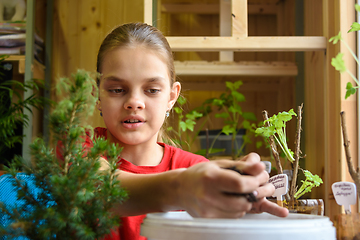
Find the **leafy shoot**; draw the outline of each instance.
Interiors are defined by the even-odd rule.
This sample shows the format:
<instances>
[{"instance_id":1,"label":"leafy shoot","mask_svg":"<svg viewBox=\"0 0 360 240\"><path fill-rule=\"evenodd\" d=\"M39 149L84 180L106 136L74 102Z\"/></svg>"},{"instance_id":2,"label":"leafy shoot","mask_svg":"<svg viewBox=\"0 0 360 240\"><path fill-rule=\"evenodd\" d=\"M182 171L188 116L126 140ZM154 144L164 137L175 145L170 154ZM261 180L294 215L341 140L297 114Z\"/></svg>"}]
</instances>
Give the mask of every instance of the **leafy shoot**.
<instances>
[{"instance_id":1,"label":"leafy shoot","mask_svg":"<svg viewBox=\"0 0 360 240\"><path fill-rule=\"evenodd\" d=\"M296 116L296 114L292 109L288 111L290 112L280 112L276 115L274 115L268 119L264 121L264 126L268 121L269 125L269 126L260 127L255 130L255 133L260 134L267 138L271 136L273 136L275 140L281 148L290 162L294 162L294 154L288 146L287 144L286 131L286 122L290 121L292 118L292 116Z\"/></svg>"}]
</instances>

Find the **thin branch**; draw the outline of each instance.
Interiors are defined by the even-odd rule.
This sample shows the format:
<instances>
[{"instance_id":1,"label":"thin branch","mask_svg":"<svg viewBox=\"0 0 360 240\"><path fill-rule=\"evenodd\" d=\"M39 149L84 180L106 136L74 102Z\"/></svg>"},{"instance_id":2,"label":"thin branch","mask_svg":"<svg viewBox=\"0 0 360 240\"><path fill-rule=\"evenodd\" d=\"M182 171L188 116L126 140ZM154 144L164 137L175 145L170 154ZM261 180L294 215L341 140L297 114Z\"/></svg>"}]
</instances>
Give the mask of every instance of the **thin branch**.
<instances>
[{"instance_id":1,"label":"thin branch","mask_svg":"<svg viewBox=\"0 0 360 240\"><path fill-rule=\"evenodd\" d=\"M295 151L294 156L295 160L293 166L293 174L290 189L289 193L291 202L292 201L294 201L294 198L296 190L297 177L298 173L299 165L300 154L301 152L300 147L301 133L302 127L301 129L302 113L303 104L300 105L302 106L298 106L298 111L297 116L298 114L297 121L296 137L295 144Z\"/></svg>"},{"instance_id":2,"label":"thin branch","mask_svg":"<svg viewBox=\"0 0 360 240\"><path fill-rule=\"evenodd\" d=\"M357 189L357 193L360 198L360 178L359 169L355 170L355 168L352 161L350 149L350 141L348 140L348 136L347 132L346 123L345 113L343 110L340 114L341 118L341 125L343 132L343 138L345 151L348 168L348 170L352 178L355 183Z\"/></svg>"}]
</instances>

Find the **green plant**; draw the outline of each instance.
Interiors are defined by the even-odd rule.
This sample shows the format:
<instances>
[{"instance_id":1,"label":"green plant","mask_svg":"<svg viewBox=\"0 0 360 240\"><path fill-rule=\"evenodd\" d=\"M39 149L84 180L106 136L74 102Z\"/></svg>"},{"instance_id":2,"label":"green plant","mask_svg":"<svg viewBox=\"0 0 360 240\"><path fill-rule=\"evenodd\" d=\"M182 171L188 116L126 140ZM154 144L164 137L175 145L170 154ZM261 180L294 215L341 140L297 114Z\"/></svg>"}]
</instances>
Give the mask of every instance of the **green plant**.
<instances>
[{"instance_id":1,"label":"green plant","mask_svg":"<svg viewBox=\"0 0 360 240\"><path fill-rule=\"evenodd\" d=\"M39 91L39 89L44 84L39 80L29 80L24 83L14 80L8 80L0 82L0 103L1 101L0 110L0 156L6 156L9 149L13 148L15 144L19 143L21 144L24 136L16 134L17 129L23 127L23 125L28 126L29 116L24 113L24 108L32 112L31 106L40 109L45 104L45 99L39 96L34 93L25 99L22 97L21 93L31 90ZM4 62L8 56L6 55L0 55L0 65ZM2 163L7 164L12 159L2 159Z\"/></svg>"},{"instance_id":2,"label":"green plant","mask_svg":"<svg viewBox=\"0 0 360 240\"><path fill-rule=\"evenodd\" d=\"M178 106L174 107L174 111L176 112L177 116L177 130L171 126L167 128L167 131L175 135L174 141L183 149L191 152L191 147L196 138L199 134L200 130L194 133L194 129L197 120L204 116L203 114L193 110L188 113L184 115L183 107L187 101L185 97L181 96L177 99ZM202 126L206 123L204 122Z\"/></svg>"},{"instance_id":3,"label":"green plant","mask_svg":"<svg viewBox=\"0 0 360 240\"><path fill-rule=\"evenodd\" d=\"M357 86L353 86L352 82L348 82L346 86L346 90L345 99L352 95L356 93L356 91L360 84L358 79L346 68L345 62L343 59L343 53L338 53L336 57L332 58L331 65L336 68L335 69L341 73L346 72L348 73L355 82ZM344 44L344 45L348 50L351 54L357 63L358 67L360 64L359 60L356 55L351 49L349 45L344 40L341 35L341 32L339 32L338 35L334 36L329 39L329 42L331 42L336 45L339 41ZM351 32L359 31L360 29L360 24L356 22L354 22L351 26L350 31L349 29L348 33ZM356 4L355 3L355 8L357 12L360 12L360 5Z\"/></svg>"},{"instance_id":4,"label":"green plant","mask_svg":"<svg viewBox=\"0 0 360 240\"><path fill-rule=\"evenodd\" d=\"M297 116L297 115L292 108L287 112L280 112L265 120L263 126L256 129L254 133L260 134L267 138L273 137L278 145L285 154L286 158L293 164L294 174L298 173L299 164L294 157L294 152L289 148L287 143L286 128L286 123L291 120L293 116ZM305 176L305 181L302 181L302 185L298 188L296 192L294 190L294 195L289 197L292 199L294 198L297 199L304 195L305 193L310 192L313 187L317 187L324 182L322 180L318 175L313 175L307 170L302 170ZM296 178L292 180L296 182Z\"/></svg>"},{"instance_id":5,"label":"green plant","mask_svg":"<svg viewBox=\"0 0 360 240\"><path fill-rule=\"evenodd\" d=\"M349 173L352 179L356 185L358 196L360 199L360 172L359 168L356 169L354 164L352 160L350 148L350 142L348 138L347 127L346 129L345 111L340 111L341 121L341 125L343 136L344 146L347 164ZM349 81L346 86L346 90L345 99L352 95L356 93L356 92L359 87L359 81L346 67L345 62L343 59L343 53L338 53L336 57L332 58L331 64L335 67L335 69L341 73L347 72L355 82L357 86L355 86ZM339 34L331 38L330 38L329 42L333 42L333 44L337 44L339 41L344 44L353 57L359 68L360 64L358 58L341 36L341 31ZM360 24L357 22L353 22L348 33L355 32L360 30ZM359 15L360 9L360 5L355 4L355 9Z\"/></svg>"},{"instance_id":6,"label":"green plant","mask_svg":"<svg viewBox=\"0 0 360 240\"><path fill-rule=\"evenodd\" d=\"M83 148L83 144L87 134L92 138L93 132L91 127L82 125L82 121L92 114L97 100L97 86L95 81L87 72L79 70L72 79L64 78L60 80L58 90L63 93L63 100L58 103L50 116L50 129L52 133L52 145L57 147L56 151L39 137L30 146L31 153L34 159L32 164L18 157L7 170L15 181L18 188L18 199L24 201L26 206L30 206L34 210L23 214L23 209L8 209L4 204L0 203L0 215L8 215L13 222L6 228L0 226L0 235L6 235L10 237L24 236L30 239L100 239L119 223L119 217L112 213L111 209L125 199L128 194L121 188L116 176L118 164L118 159L121 149L113 144L109 144L105 139L101 138L94 140L93 145L90 149ZM17 178L18 168L28 175L33 176L36 187L42 190L42 194L33 195L25 184ZM107 157L109 164L109 170L100 172L100 159L102 155Z\"/></svg>"},{"instance_id":7,"label":"green plant","mask_svg":"<svg viewBox=\"0 0 360 240\"><path fill-rule=\"evenodd\" d=\"M241 107L239 103L245 102L245 96L241 93L238 90L243 83L242 81L238 81L234 82L226 82L226 93L221 94L220 98L214 98L206 101L211 103L212 106L216 106L221 111L215 115L216 118L220 118L224 119L224 125L221 132L217 135L210 146L210 151L215 143L217 137L222 133L232 136L231 140L232 156L233 159L237 159L243 152L246 143L250 143L251 141L249 135L252 134L252 125L249 121L257 121L255 114L251 112L244 112ZM246 135L242 137L244 140L242 145L238 146L236 139L236 135L241 128L246 129Z\"/></svg>"},{"instance_id":8,"label":"green plant","mask_svg":"<svg viewBox=\"0 0 360 240\"><path fill-rule=\"evenodd\" d=\"M279 146L280 146L286 157L290 162L294 162L294 152L289 148L287 143L286 128L286 122L290 121L292 118L292 116L296 116L296 114L292 108L289 112L280 112L276 115L274 115L266 120L265 121L264 123L268 122L269 126L260 127L255 130L255 133L260 134L267 138L271 136L273 136Z\"/></svg>"}]
</instances>

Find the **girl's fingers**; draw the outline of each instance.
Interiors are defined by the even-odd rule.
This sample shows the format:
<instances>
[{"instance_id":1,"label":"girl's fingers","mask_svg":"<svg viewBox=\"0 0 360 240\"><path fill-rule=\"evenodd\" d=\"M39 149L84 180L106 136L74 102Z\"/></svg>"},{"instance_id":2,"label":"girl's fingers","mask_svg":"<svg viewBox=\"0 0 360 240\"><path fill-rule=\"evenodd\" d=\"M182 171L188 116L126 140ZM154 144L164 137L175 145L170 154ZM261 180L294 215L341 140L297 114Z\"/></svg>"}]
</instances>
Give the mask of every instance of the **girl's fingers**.
<instances>
[{"instance_id":1,"label":"girl's fingers","mask_svg":"<svg viewBox=\"0 0 360 240\"><path fill-rule=\"evenodd\" d=\"M257 198L260 199L266 197L272 196L273 192L274 194L275 189L274 185L270 183L266 183L266 184L260 187L256 190L257 194Z\"/></svg>"},{"instance_id":2,"label":"girl's fingers","mask_svg":"<svg viewBox=\"0 0 360 240\"><path fill-rule=\"evenodd\" d=\"M263 199L257 203L253 204L253 207L250 212L255 213L267 212L267 213L280 217L284 217L288 216L289 212L288 209L281 207L275 203L271 202L266 199Z\"/></svg>"}]
</instances>

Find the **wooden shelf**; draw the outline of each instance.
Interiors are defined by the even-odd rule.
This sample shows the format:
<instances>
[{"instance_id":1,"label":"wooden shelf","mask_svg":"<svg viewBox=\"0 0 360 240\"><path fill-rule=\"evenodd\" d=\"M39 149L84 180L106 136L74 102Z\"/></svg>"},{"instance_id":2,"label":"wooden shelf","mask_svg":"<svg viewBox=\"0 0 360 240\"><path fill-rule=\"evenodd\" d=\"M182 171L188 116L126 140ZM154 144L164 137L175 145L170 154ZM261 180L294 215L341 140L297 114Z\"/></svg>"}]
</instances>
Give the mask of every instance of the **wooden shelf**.
<instances>
[{"instance_id":1,"label":"wooden shelf","mask_svg":"<svg viewBox=\"0 0 360 240\"><path fill-rule=\"evenodd\" d=\"M18 73L21 74L25 74L25 55L10 55L9 57L4 60L7 61L17 61L19 64L18 69ZM43 71L45 70L45 66L36 60L34 60L34 66L35 68L40 70Z\"/></svg>"},{"instance_id":2,"label":"wooden shelf","mask_svg":"<svg viewBox=\"0 0 360 240\"><path fill-rule=\"evenodd\" d=\"M325 37L319 36L313 36L309 37L303 36L301 37L293 36L287 37L213 37L166 37L173 51L236 51L259 51L263 52L272 51L309 51L324 50L326 49L327 41Z\"/></svg>"},{"instance_id":3,"label":"wooden shelf","mask_svg":"<svg viewBox=\"0 0 360 240\"><path fill-rule=\"evenodd\" d=\"M161 11L165 13L176 14L184 13L201 14L219 14L220 10L220 4L202 3L163 3L161 6ZM276 4L249 4L248 7L248 14L269 14L276 15L277 11L277 7Z\"/></svg>"},{"instance_id":4,"label":"wooden shelf","mask_svg":"<svg viewBox=\"0 0 360 240\"><path fill-rule=\"evenodd\" d=\"M292 62L217 62L195 61L188 61L184 62L176 61L174 63L177 75L181 75L184 76L188 75L197 76L201 75L204 76L215 76L219 75L226 76L297 76L298 70L296 64Z\"/></svg>"}]
</instances>

